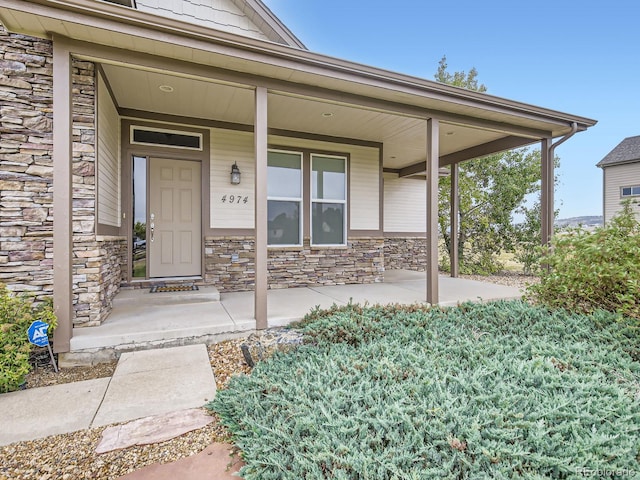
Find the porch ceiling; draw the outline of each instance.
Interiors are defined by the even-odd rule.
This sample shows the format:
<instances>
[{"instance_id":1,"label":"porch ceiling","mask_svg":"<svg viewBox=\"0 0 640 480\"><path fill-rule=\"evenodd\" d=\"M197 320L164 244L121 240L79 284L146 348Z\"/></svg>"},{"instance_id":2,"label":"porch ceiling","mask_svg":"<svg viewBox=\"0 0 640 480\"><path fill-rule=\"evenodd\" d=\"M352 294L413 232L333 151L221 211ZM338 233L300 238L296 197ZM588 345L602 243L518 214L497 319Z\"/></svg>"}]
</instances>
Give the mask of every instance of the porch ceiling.
<instances>
[{"instance_id":1,"label":"porch ceiling","mask_svg":"<svg viewBox=\"0 0 640 480\"><path fill-rule=\"evenodd\" d=\"M357 106L276 92L269 95L269 128L374 142L384 143L384 168L398 169L424 160L426 153L426 120ZM233 123L244 125L253 125L253 91L247 87L185 77L163 72L156 72L115 65L103 64L102 69L118 106L122 109ZM452 124L443 123L440 135L440 152L445 155L504 137L504 133ZM160 86L170 86L174 91L168 92L161 90Z\"/></svg>"},{"instance_id":2,"label":"porch ceiling","mask_svg":"<svg viewBox=\"0 0 640 480\"><path fill-rule=\"evenodd\" d=\"M593 120L466 90L289 47L213 30L103 2L91 0L3 0L0 20L10 31L48 38L55 36L75 40L72 53L104 64L105 72L120 107L153 112L246 124L253 124L253 95L248 86L260 85L269 88L269 127L274 128L380 142L385 144L384 167L400 168L424 161L426 148L425 118L431 117L441 119L440 155L450 163L534 142L542 138L559 136L569 132L574 122L581 131L595 124ZM157 89L160 83L175 87L170 99Z\"/></svg>"}]
</instances>

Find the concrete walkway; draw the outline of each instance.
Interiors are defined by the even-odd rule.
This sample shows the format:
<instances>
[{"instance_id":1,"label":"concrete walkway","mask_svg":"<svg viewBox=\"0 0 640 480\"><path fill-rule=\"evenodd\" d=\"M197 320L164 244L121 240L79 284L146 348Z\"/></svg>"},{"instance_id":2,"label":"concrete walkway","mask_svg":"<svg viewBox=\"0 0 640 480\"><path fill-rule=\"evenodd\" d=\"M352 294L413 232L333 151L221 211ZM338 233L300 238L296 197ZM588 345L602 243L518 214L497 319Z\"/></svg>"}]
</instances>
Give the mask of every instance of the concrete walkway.
<instances>
[{"instance_id":1,"label":"concrete walkway","mask_svg":"<svg viewBox=\"0 0 640 480\"><path fill-rule=\"evenodd\" d=\"M112 377L19 391L0 395L0 445L86 429L186 409L200 407L215 397L216 387L205 344L123 353Z\"/></svg>"}]
</instances>

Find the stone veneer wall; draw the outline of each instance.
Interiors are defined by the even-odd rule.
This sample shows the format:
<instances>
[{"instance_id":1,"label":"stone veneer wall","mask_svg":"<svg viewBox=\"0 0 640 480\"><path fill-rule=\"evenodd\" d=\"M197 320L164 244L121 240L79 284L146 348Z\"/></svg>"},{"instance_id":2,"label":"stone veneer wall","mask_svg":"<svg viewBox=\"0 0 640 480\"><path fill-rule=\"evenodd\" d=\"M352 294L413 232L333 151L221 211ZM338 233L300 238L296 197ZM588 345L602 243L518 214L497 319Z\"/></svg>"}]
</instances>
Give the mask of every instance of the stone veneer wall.
<instances>
[{"instance_id":1,"label":"stone veneer wall","mask_svg":"<svg viewBox=\"0 0 640 480\"><path fill-rule=\"evenodd\" d=\"M30 292L39 299L49 296L53 293L53 231L52 206L53 198L52 171L52 116L52 45L50 41L7 33L0 24L0 282L6 283L11 290L18 292Z\"/></svg>"},{"instance_id":2,"label":"stone veneer wall","mask_svg":"<svg viewBox=\"0 0 640 480\"><path fill-rule=\"evenodd\" d=\"M384 242L382 238L358 238L349 240L349 247L329 247L321 248L311 247L307 238L303 247L269 248L268 266L269 278L269 288L281 288L317 285L333 285L382 282L384 267L383 248ZM254 242L252 237L206 237L205 242L205 283L213 284L222 292L253 290L254 286L255 271L254 258ZM232 255L238 255L235 260Z\"/></svg>"},{"instance_id":3,"label":"stone veneer wall","mask_svg":"<svg viewBox=\"0 0 640 480\"><path fill-rule=\"evenodd\" d=\"M73 326L88 326L99 325L110 312L113 299L126 275L127 255L125 237L110 237L102 238L96 236L96 117L95 105L96 91L95 65L91 62L72 60L73 101L73 221L73 288L75 317Z\"/></svg>"},{"instance_id":4,"label":"stone veneer wall","mask_svg":"<svg viewBox=\"0 0 640 480\"><path fill-rule=\"evenodd\" d=\"M52 41L11 34L0 25L0 280L15 292L30 292L40 299L53 294L53 151ZM125 239L108 239L105 243L95 236L95 73L93 63L73 61L73 238L74 244L73 277L75 324L98 324L107 313L124 272L120 266L126 264Z\"/></svg>"},{"instance_id":5,"label":"stone veneer wall","mask_svg":"<svg viewBox=\"0 0 640 480\"><path fill-rule=\"evenodd\" d=\"M95 237L82 242L74 241L74 296L75 300L74 307L76 317L74 321L74 326L88 326L99 325L106 317L111 310L113 298L119 290L122 281L126 274L126 264L127 252L126 243L121 237L106 237L97 239Z\"/></svg>"},{"instance_id":6,"label":"stone veneer wall","mask_svg":"<svg viewBox=\"0 0 640 480\"><path fill-rule=\"evenodd\" d=\"M386 270L392 270L401 269L417 271L425 271L427 263L426 238L422 237L386 237L384 240L384 262Z\"/></svg>"}]
</instances>

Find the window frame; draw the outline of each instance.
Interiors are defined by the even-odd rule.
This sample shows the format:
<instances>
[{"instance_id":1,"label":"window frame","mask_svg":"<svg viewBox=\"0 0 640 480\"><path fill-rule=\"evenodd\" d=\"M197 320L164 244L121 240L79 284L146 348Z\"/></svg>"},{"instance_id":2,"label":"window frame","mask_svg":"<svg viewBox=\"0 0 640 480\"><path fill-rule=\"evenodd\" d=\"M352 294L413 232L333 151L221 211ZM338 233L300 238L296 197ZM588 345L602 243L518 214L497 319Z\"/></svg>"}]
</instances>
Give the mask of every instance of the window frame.
<instances>
[{"instance_id":1,"label":"window frame","mask_svg":"<svg viewBox=\"0 0 640 480\"><path fill-rule=\"evenodd\" d=\"M346 247L348 243L347 233L348 235L348 187L349 183L348 172L348 158L346 155L319 153L310 153L310 159L309 200L309 230L310 246L315 247ZM344 199L340 200L330 199L322 199L314 198L313 193L313 165L314 157L339 159L344 161ZM322 203L343 204L343 243L336 244L314 243L313 234L313 208L315 203Z\"/></svg>"},{"instance_id":2,"label":"window frame","mask_svg":"<svg viewBox=\"0 0 640 480\"><path fill-rule=\"evenodd\" d=\"M203 152L203 134L198 132L178 130L163 128L143 126L135 124L130 125L129 141L130 145L137 145L185 150L198 151ZM189 137L198 138L198 147L185 146L181 145L174 145L162 143L153 143L134 140L135 132L138 131L145 131L158 133L173 134Z\"/></svg>"},{"instance_id":3,"label":"window frame","mask_svg":"<svg viewBox=\"0 0 640 480\"><path fill-rule=\"evenodd\" d=\"M268 205L269 201L294 202L299 202L299 211L298 244L268 244L268 234L267 237L267 248L274 248L303 247L303 242L304 234L303 230L304 226L303 218L304 214L304 153L296 150L289 150L274 148L267 148L267 170L268 168L268 153L281 153L299 156L300 162L300 197L275 197L267 195L267 218L268 216ZM268 174L267 176L267 183L268 181Z\"/></svg>"},{"instance_id":4,"label":"window frame","mask_svg":"<svg viewBox=\"0 0 640 480\"><path fill-rule=\"evenodd\" d=\"M635 184L637 185L631 185L621 186L620 189L620 196L621 198L625 198L640 197L640 184ZM627 195L623 194L625 189L630 189L631 193ZM634 189L638 191L638 193L634 193Z\"/></svg>"}]
</instances>

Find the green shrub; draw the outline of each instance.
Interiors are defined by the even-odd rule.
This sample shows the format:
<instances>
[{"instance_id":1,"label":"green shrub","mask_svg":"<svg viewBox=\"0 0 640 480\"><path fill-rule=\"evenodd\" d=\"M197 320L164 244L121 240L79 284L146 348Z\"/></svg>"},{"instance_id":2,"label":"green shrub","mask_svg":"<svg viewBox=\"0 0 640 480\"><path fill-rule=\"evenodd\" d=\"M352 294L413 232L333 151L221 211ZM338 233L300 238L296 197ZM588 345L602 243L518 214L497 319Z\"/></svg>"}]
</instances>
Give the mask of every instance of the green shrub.
<instances>
[{"instance_id":1,"label":"green shrub","mask_svg":"<svg viewBox=\"0 0 640 480\"><path fill-rule=\"evenodd\" d=\"M29 357L32 345L28 342L27 329L34 320L42 320L50 325L49 331L56 327L57 322L50 302L44 302L36 305L29 299L25 297L16 297L9 292L5 285L0 284L0 393L4 393L18 389L24 381L25 375L30 371Z\"/></svg>"},{"instance_id":2,"label":"green shrub","mask_svg":"<svg viewBox=\"0 0 640 480\"><path fill-rule=\"evenodd\" d=\"M238 376L207 406L219 413L247 462L240 474L246 479L497 479L582 478L582 470L640 472L640 401L640 365L625 352L617 338L616 315L600 311L593 318L560 310L553 312L521 302L500 302L489 304L468 304L445 310L420 307L380 307L335 309L324 318L316 311L315 320L303 327L309 342L293 352L277 355L257 366L249 376Z\"/></svg>"},{"instance_id":3,"label":"green shrub","mask_svg":"<svg viewBox=\"0 0 640 480\"><path fill-rule=\"evenodd\" d=\"M528 298L552 308L563 308L569 310L588 313L599 309L603 309L640 319L640 226L629 203L625 203L622 211L607 224L591 233L578 229L554 237L551 252L542 258L542 262L549 266L549 270L543 269L541 273L541 283L528 287Z\"/></svg>"}]
</instances>

